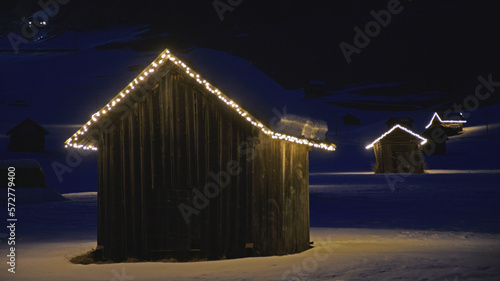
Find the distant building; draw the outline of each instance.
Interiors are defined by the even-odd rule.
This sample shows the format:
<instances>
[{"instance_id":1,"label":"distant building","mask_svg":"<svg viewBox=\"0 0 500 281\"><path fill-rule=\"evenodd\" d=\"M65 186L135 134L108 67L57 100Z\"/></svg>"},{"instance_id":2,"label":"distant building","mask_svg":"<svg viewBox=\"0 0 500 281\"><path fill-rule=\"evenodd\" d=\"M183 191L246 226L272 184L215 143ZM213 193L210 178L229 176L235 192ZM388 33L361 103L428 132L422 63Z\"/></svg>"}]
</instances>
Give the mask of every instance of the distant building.
<instances>
[{"instance_id":1,"label":"distant building","mask_svg":"<svg viewBox=\"0 0 500 281\"><path fill-rule=\"evenodd\" d=\"M397 124L366 147L366 149L374 148L374 150L376 161L374 169L375 173L423 173L425 164L423 160L421 146L427 142L425 138L398 124Z\"/></svg>"},{"instance_id":2,"label":"distant building","mask_svg":"<svg viewBox=\"0 0 500 281\"><path fill-rule=\"evenodd\" d=\"M352 114L347 114L342 117L343 119L343 124L346 125L360 125L360 119L355 116Z\"/></svg>"},{"instance_id":3,"label":"distant building","mask_svg":"<svg viewBox=\"0 0 500 281\"><path fill-rule=\"evenodd\" d=\"M306 99L308 99L320 97L325 96L325 94L326 82L322 81L314 81L310 80L305 86L304 93Z\"/></svg>"},{"instance_id":4,"label":"distant building","mask_svg":"<svg viewBox=\"0 0 500 281\"><path fill-rule=\"evenodd\" d=\"M424 155L442 155L446 154L446 142L448 139L446 132L446 128L439 126L432 126L425 130L422 135L429 141L423 145L422 150Z\"/></svg>"},{"instance_id":5,"label":"distant building","mask_svg":"<svg viewBox=\"0 0 500 281\"><path fill-rule=\"evenodd\" d=\"M8 149L9 151L20 152L45 152L45 136L50 133L42 127L40 125L29 119L26 119L7 132L7 135L10 135L10 143Z\"/></svg>"},{"instance_id":6,"label":"distant building","mask_svg":"<svg viewBox=\"0 0 500 281\"><path fill-rule=\"evenodd\" d=\"M452 112L447 114L439 113L435 112L432 117L429 123L425 128L427 129L435 127L440 127L444 129L448 136L456 135L463 130L463 124L467 122L464 117L459 113L454 113Z\"/></svg>"},{"instance_id":7,"label":"distant building","mask_svg":"<svg viewBox=\"0 0 500 281\"><path fill-rule=\"evenodd\" d=\"M388 129L390 129L399 124L400 125L407 128L412 128L414 120L412 118L408 117L390 117L386 122Z\"/></svg>"}]
</instances>

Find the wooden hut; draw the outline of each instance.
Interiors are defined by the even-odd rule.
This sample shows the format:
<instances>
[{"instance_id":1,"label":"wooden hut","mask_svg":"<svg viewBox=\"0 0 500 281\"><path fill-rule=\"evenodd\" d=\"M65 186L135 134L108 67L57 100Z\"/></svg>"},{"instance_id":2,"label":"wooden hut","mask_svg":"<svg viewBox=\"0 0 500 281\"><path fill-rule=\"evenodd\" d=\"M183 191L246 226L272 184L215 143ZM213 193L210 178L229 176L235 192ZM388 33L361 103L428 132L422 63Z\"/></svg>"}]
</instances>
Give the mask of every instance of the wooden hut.
<instances>
[{"instance_id":1,"label":"wooden hut","mask_svg":"<svg viewBox=\"0 0 500 281\"><path fill-rule=\"evenodd\" d=\"M434 112L433 116L428 124L424 129L429 129L435 127L440 127L445 131L448 136L456 135L463 131L463 124L467 122L464 117L459 113L450 113L446 114Z\"/></svg>"},{"instance_id":2,"label":"wooden hut","mask_svg":"<svg viewBox=\"0 0 500 281\"><path fill-rule=\"evenodd\" d=\"M390 129L394 127L396 125L400 125L407 128L412 128L414 120L412 118L408 117L404 116L406 117L390 117L386 122L388 129Z\"/></svg>"},{"instance_id":3,"label":"wooden hut","mask_svg":"<svg viewBox=\"0 0 500 281\"><path fill-rule=\"evenodd\" d=\"M41 126L30 119L26 119L7 132L7 135L10 135L10 143L8 147L8 151L23 152L45 152L45 136L50 133Z\"/></svg>"},{"instance_id":4,"label":"wooden hut","mask_svg":"<svg viewBox=\"0 0 500 281\"><path fill-rule=\"evenodd\" d=\"M350 114L347 114L342 117L343 119L343 125L360 125L360 119L355 116L354 115L349 113Z\"/></svg>"},{"instance_id":5,"label":"wooden hut","mask_svg":"<svg viewBox=\"0 0 500 281\"><path fill-rule=\"evenodd\" d=\"M277 255L301 252L309 248L308 150L315 148L331 151L336 147L328 141L312 140L275 131L256 115L221 91L166 49L149 66L70 138L66 142L67 147L98 150L99 173L98 194L98 248L107 259L121 260L131 257L149 260L172 258L187 260L194 258L218 259L262 255Z\"/></svg>"},{"instance_id":6,"label":"wooden hut","mask_svg":"<svg viewBox=\"0 0 500 281\"><path fill-rule=\"evenodd\" d=\"M376 161L374 169L375 173L424 173L424 162L422 156L421 145L425 144L427 140L421 136L398 124L393 127L366 147L366 149L374 148L374 150Z\"/></svg>"}]
</instances>

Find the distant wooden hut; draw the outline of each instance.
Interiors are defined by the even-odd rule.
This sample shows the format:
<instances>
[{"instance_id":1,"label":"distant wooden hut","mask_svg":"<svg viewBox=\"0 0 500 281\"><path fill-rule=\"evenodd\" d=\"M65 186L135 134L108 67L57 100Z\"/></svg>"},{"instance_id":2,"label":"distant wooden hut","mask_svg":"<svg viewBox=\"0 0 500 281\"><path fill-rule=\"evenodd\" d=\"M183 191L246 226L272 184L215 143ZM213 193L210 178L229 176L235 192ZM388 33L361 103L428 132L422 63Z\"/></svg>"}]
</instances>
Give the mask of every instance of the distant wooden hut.
<instances>
[{"instance_id":1,"label":"distant wooden hut","mask_svg":"<svg viewBox=\"0 0 500 281\"><path fill-rule=\"evenodd\" d=\"M10 143L8 147L8 151L23 152L45 152L45 136L50 133L41 126L30 119L26 119L7 132L7 135L10 135Z\"/></svg>"},{"instance_id":2,"label":"distant wooden hut","mask_svg":"<svg viewBox=\"0 0 500 281\"><path fill-rule=\"evenodd\" d=\"M120 93L98 112L65 143L68 147L98 150L99 168L98 203L98 247L106 258L121 260L131 257L153 260L172 257L183 260L194 258L220 259L259 255L277 255L295 253L309 249L308 151L313 147L332 151L336 147L327 141L318 141L274 131L267 124L216 88L176 57L166 50Z\"/></svg>"},{"instance_id":3,"label":"distant wooden hut","mask_svg":"<svg viewBox=\"0 0 500 281\"><path fill-rule=\"evenodd\" d=\"M376 161L374 169L375 173L423 173L425 165L422 156L421 145L425 144L427 140L421 136L398 124L393 127L366 147L366 149L374 148L374 150Z\"/></svg>"},{"instance_id":4,"label":"distant wooden hut","mask_svg":"<svg viewBox=\"0 0 500 281\"><path fill-rule=\"evenodd\" d=\"M354 115L349 113L350 114L347 114L342 117L343 119L343 125L360 125L360 119L355 116Z\"/></svg>"},{"instance_id":5,"label":"distant wooden hut","mask_svg":"<svg viewBox=\"0 0 500 281\"><path fill-rule=\"evenodd\" d=\"M408 117L404 116L406 117L390 117L386 122L388 129L390 129L399 124L400 125L407 128L408 128L412 129L414 120L412 118Z\"/></svg>"},{"instance_id":6,"label":"distant wooden hut","mask_svg":"<svg viewBox=\"0 0 500 281\"><path fill-rule=\"evenodd\" d=\"M448 139L446 132L446 128L439 126L432 126L425 130L422 136L429 140L423 145L422 150L424 155L442 155L446 154L446 143Z\"/></svg>"},{"instance_id":7,"label":"distant wooden hut","mask_svg":"<svg viewBox=\"0 0 500 281\"><path fill-rule=\"evenodd\" d=\"M463 126L466 122L465 118L459 113L455 113L453 112L446 114L435 112L427 126L424 128L427 129L437 127L443 128L449 137L450 136L455 135L463 131Z\"/></svg>"}]
</instances>

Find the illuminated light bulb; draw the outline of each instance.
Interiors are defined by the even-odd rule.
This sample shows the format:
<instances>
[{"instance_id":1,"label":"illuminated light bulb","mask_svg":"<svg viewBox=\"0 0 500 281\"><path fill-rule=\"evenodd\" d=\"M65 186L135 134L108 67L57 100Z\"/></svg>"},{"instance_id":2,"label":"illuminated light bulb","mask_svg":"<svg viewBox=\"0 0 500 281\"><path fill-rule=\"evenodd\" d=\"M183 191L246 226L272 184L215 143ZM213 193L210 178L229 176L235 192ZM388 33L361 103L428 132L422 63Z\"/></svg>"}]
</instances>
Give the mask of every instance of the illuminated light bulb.
<instances>
[{"instance_id":1,"label":"illuminated light bulb","mask_svg":"<svg viewBox=\"0 0 500 281\"><path fill-rule=\"evenodd\" d=\"M161 59L160 61L159 59L159 64L162 64L163 63L163 59Z\"/></svg>"},{"instance_id":2,"label":"illuminated light bulb","mask_svg":"<svg viewBox=\"0 0 500 281\"><path fill-rule=\"evenodd\" d=\"M131 89L135 89L135 87L133 86L131 86Z\"/></svg>"},{"instance_id":3,"label":"illuminated light bulb","mask_svg":"<svg viewBox=\"0 0 500 281\"><path fill-rule=\"evenodd\" d=\"M158 65L157 64L153 62L153 67L157 67Z\"/></svg>"},{"instance_id":4,"label":"illuminated light bulb","mask_svg":"<svg viewBox=\"0 0 500 281\"><path fill-rule=\"evenodd\" d=\"M164 54L162 54L161 58L165 58L167 56Z\"/></svg>"},{"instance_id":5,"label":"illuminated light bulb","mask_svg":"<svg viewBox=\"0 0 500 281\"><path fill-rule=\"evenodd\" d=\"M192 77L194 77L194 74L192 73L189 75Z\"/></svg>"},{"instance_id":6,"label":"illuminated light bulb","mask_svg":"<svg viewBox=\"0 0 500 281\"><path fill-rule=\"evenodd\" d=\"M126 92L127 94L130 93L130 90L127 89Z\"/></svg>"},{"instance_id":7,"label":"illuminated light bulb","mask_svg":"<svg viewBox=\"0 0 500 281\"><path fill-rule=\"evenodd\" d=\"M197 74L196 77L199 78L201 76Z\"/></svg>"},{"instance_id":8,"label":"illuminated light bulb","mask_svg":"<svg viewBox=\"0 0 500 281\"><path fill-rule=\"evenodd\" d=\"M170 53L170 51L168 50L165 51L168 53Z\"/></svg>"},{"instance_id":9,"label":"illuminated light bulb","mask_svg":"<svg viewBox=\"0 0 500 281\"><path fill-rule=\"evenodd\" d=\"M144 76L147 77L148 75L147 71L146 73L145 71ZM142 80L142 79L141 78L141 80Z\"/></svg>"},{"instance_id":10,"label":"illuminated light bulb","mask_svg":"<svg viewBox=\"0 0 500 281\"><path fill-rule=\"evenodd\" d=\"M65 145L65 148L68 148L68 145Z\"/></svg>"},{"instance_id":11,"label":"illuminated light bulb","mask_svg":"<svg viewBox=\"0 0 500 281\"><path fill-rule=\"evenodd\" d=\"M102 110L102 113L105 114L106 114L106 110Z\"/></svg>"},{"instance_id":12,"label":"illuminated light bulb","mask_svg":"<svg viewBox=\"0 0 500 281\"><path fill-rule=\"evenodd\" d=\"M94 113L99 117L100 117L100 112L96 112L98 113Z\"/></svg>"},{"instance_id":13,"label":"illuminated light bulb","mask_svg":"<svg viewBox=\"0 0 500 281\"><path fill-rule=\"evenodd\" d=\"M86 125L89 125L90 127L91 123L90 121L86 123L88 124Z\"/></svg>"},{"instance_id":14,"label":"illuminated light bulb","mask_svg":"<svg viewBox=\"0 0 500 281\"><path fill-rule=\"evenodd\" d=\"M139 83L137 79L134 79L135 84L137 85Z\"/></svg>"},{"instance_id":15,"label":"illuminated light bulb","mask_svg":"<svg viewBox=\"0 0 500 281\"><path fill-rule=\"evenodd\" d=\"M119 94L123 97L125 97L125 94L121 93Z\"/></svg>"},{"instance_id":16,"label":"illuminated light bulb","mask_svg":"<svg viewBox=\"0 0 500 281\"><path fill-rule=\"evenodd\" d=\"M116 101L113 101L112 104L112 106L115 106L116 105Z\"/></svg>"},{"instance_id":17,"label":"illuminated light bulb","mask_svg":"<svg viewBox=\"0 0 500 281\"><path fill-rule=\"evenodd\" d=\"M121 99L119 98L115 101L120 102L121 102Z\"/></svg>"}]
</instances>

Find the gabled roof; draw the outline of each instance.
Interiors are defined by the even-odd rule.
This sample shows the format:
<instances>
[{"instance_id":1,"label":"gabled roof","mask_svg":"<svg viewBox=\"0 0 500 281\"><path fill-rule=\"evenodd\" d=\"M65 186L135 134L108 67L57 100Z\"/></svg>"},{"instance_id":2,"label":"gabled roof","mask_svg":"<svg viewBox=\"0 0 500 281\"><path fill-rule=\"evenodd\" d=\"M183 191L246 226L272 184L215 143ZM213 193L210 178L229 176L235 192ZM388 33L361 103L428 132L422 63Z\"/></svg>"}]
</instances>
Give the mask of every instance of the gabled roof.
<instances>
[{"instance_id":1,"label":"gabled roof","mask_svg":"<svg viewBox=\"0 0 500 281\"><path fill-rule=\"evenodd\" d=\"M444 119L436 112L435 112L428 125L425 127L426 129L430 127L434 121L435 117L441 123L466 123L467 121L460 115L458 115L457 119Z\"/></svg>"},{"instance_id":2,"label":"gabled roof","mask_svg":"<svg viewBox=\"0 0 500 281\"><path fill-rule=\"evenodd\" d=\"M221 105L226 106L236 112L242 118L274 139L279 139L331 151L335 150L336 146L328 141L319 141L307 139L300 136L296 136L277 131L273 131L269 125L249 112L244 106L240 106L237 102L221 91L212 85L199 73L195 71L175 56L167 49L166 49L147 67L105 106L103 108L92 115L91 119L67 140L65 141L66 147L82 148L84 149L97 150L97 147L86 138L86 133L96 125L102 117L113 112L128 96L145 86L151 77L161 74L161 70L164 70L166 66L173 67L179 70L181 74L204 87L207 90L203 92L208 95L214 95L218 97Z\"/></svg>"},{"instance_id":3,"label":"gabled roof","mask_svg":"<svg viewBox=\"0 0 500 281\"><path fill-rule=\"evenodd\" d=\"M392 132L397 129L401 130L421 140L422 140L421 145L425 144L427 141L427 139L402 126L398 124L394 126L391 129L386 132L381 136L372 142L372 143L365 147L367 149L371 148L376 143L381 140Z\"/></svg>"},{"instance_id":4,"label":"gabled roof","mask_svg":"<svg viewBox=\"0 0 500 281\"><path fill-rule=\"evenodd\" d=\"M48 135L49 133L47 130L35 122L30 119L26 119L11 129L7 132L7 135L10 135L13 131L20 130L31 127L41 132L45 135Z\"/></svg>"}]
</instances>

